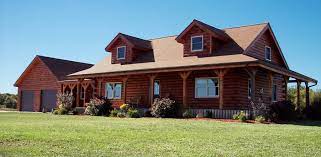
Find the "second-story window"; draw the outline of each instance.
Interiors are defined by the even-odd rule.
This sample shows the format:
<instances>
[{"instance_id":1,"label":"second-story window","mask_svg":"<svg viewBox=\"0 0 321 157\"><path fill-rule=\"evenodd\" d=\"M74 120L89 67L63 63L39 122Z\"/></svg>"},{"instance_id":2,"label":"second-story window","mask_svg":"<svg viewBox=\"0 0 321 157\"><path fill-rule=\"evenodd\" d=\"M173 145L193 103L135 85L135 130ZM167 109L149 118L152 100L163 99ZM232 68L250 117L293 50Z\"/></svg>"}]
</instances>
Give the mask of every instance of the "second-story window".
<instances>
[{"instance_id":1,"label":"second-story window","mask_svg":"<svg viewBox=\"0 0 321 157\"><path fill-rule=\"evenodd\" d=\"M265 46L265 59L269 61L271 61L271 48L267 46Z\"/></svg>"},{"instance_id":2,"label":"second-story window","mask_svg":"<svg viewBox=\"0 0 321 157\"><path fill-rule=\"evenodd\" d=\"M192 36L191 39L191 50L192 52L199 51L203 51L203 36Z\"/></svg>"},{"instance_id":3,"label":"second-story window","mask_svg":"<svg viewBox=\"0 0 321 157\"><path fill-rule=\"evenodd\" d=\"M126 56L125 52L126 54L126 46L119 46L121 47L117 47L117 59L125 59L125 54Z\"/></svg>"}]
</instances>

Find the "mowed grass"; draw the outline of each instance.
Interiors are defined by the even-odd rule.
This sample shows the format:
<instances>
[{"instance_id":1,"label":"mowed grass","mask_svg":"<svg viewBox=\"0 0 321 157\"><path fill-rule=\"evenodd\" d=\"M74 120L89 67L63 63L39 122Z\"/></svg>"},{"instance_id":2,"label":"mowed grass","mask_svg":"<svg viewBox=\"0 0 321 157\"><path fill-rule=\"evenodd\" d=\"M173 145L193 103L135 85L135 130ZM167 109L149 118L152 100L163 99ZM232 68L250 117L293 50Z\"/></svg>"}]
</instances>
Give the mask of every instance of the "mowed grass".
<instances>
[{"instance_id":1,"label":"mowed grass","mask_svg":"<svg viewBox=\"0 0 321 157\"><path fill-rule=\"evenodd\" d=\"M142 118L136 119L82 116L62 116L39 113L30 113L9 112L5 113L0 113L0 155L7 156L292 156L321 156L321 125L308 126L284 124L283 125L273 124L261 124L231 123L214 121L200 120L168 119Z\"/></svg>"}]
</instances>

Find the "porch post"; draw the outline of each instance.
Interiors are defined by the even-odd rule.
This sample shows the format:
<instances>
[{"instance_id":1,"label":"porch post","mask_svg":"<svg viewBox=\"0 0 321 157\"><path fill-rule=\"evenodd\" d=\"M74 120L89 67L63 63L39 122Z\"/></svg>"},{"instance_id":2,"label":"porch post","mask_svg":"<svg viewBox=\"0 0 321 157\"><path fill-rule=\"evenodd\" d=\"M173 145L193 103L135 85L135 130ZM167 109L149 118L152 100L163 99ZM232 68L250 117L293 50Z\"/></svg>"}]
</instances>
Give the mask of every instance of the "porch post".
<instances>
[{"instance_id":1,"label":"porch post","mask_svg":"<svg viewBox=\"0 0 321 157\"><path fill-rule=\"evenodd\" d=\"M83 106L85 106L86 102L86 91L89 85L90 84L85 83L82 85L84 89L84 93Z\"/></svg>"},{"instance_id":2,"label":"porch post","mask_svg":"<svg viewBox=\"0 0 321 157\"><path fill-rule=\"evenodd\" d=\"M306 88L306 110L309 111L310 107L310 100L309 87L309 83L307 82L305 82Z\"/></svg>"},{"instance_id":3,"label":"porch post","mask_svg":"<svg viewBox=\"0 0 321 157\"><path fill-rule=\"evenodd\" d=\"M102 94L101 88L102 90L102 79L99 78L98 81L98 96L100 97L102 96L101 92Z\"/></svg>"},{"instance_id":4,"label":"porch post","mask_svg":"<svg viewBox=\"0 0 321 157\"><path fill-rule=\"evenodd\" d=\"M187 107L187 82L186 84L187 79L191 72L192 71L186 71L188 72L183 72L179 73L179 74L183 81L183 103L181 109L181 111Z\"/></svg>"},{"instance_id":5,"label":"porch post","mask_svg":"<svg viewBox=\"0 0 321 157\"><path fill-rule=\"evenodd\" d=\"M124 92L123 97L124 95L124 103L126 103L127 87L127 85L128 77L124 77L122 81L123 81L123 86Z\"/></svg>"},{"instance_id":6,"label":"porch post","mask_svg":"<svg viewBox=\"0 0 321 157\"><path fill-rule=\"evenodd\" d=\"M300 89L301 81L299 80L297 80L297 109L299 109L300 105Z\"/></svg>"},{"instance_id":7,"label":"porch post","mask_svg":"<svg viewBox=\"0 0 321 157\"><path fill-rule=\"evenodd\" d=\"M227 69L221 69L219 70L215 70L214 72L218 75L219 79L219 109L223 109L224 101L224 76L227 72Z\"/></svg>"},{"instance_id":8,"label":"porch post","mask_svg":"<svg viewBox=\"0 0 321 157\"><path fill-rule=\"evenodd\" d=\"M152 105L154 100L153 99L154 93L153 95L154 91L154 81L157 75L158 74L152 74L150 75L149 76L150 81L149 86L149 102L151 107Z\"/></svg>"},{"instance_id":9,"label":"porch post","mask_svg":"<svg viewBox=\"0 0 321 157\"><path fill-rule=\"evenodd\" d=\"M285 96L285 101L289 100L288 99L287 91L288 89L288 85L289 77L284 76L284 82Z\"/></svg>"},{"instance_id":10,"label":"porch post","mask_svg":"<svg viewBox=\"0 0 321 157\"><path fill-rule=\"evenodd\" d=\"M77 87L76 100L76 106L78 107L79 106L79 102L80 96L79 97L80 91L80 85L78 81L77 83Z\"/></svg>"}]
</instances>

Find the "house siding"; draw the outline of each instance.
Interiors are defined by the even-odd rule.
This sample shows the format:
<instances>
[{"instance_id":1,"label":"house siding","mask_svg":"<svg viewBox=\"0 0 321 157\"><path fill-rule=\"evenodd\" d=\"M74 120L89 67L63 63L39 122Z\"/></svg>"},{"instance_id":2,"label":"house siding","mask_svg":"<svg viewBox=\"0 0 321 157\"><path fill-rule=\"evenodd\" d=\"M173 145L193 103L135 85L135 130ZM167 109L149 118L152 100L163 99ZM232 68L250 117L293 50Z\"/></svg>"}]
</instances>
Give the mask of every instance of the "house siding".
<instances>
[{"instance_id":1,"label":"house siding","mask_svg":"<svg viewBox=\"0 0 321 157\"><path fill-rule=\"evenodd\" d=\"M246 53L246 54L259 59L262 60L266 61L265 58L265 46L271 47L271 62L282 67L286 67L284 62L283 61L281 54L278 49L276 44L273 39L271 35L267 30L262 36L258 38L255 42L249 49Z\"/></svg>"},{"instance_id":2,"label":"house siding","mask_svg":"<svg viewBox=\"0 0 321 157\"><path fill-rule=\"evenodd\" d=\"M21 111L21 92L25 90L30 90L34 92L34 98L33 103L34 101L33 110L36 111L40 111L41 101L41 90L45 90L43 89L50 90L56 90L60 89L59 85L56 78L50 71L44 63L40 61L38 61L38 62L34 64L30 71L25 75L27 75L19 85L18 88L18 95L19 99L17 107L19 111L20 109Z\"/></svg>"}]
</instances>

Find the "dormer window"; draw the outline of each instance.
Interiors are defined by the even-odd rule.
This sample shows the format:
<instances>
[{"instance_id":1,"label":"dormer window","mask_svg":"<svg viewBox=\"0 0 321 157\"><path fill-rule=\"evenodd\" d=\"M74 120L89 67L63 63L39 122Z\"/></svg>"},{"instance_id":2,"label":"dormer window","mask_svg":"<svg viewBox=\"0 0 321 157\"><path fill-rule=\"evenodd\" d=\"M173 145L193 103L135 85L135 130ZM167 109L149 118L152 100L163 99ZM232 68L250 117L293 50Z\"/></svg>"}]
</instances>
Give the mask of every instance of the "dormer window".
<instances>
[{"instance_id":1,"label":"dormer window","mask_svg":"<svg viewBox=\"0 0 321 157\"><path fill-rule=\"evenodd\" d=\"M191 39L191 50L192 52L199 51L203 51L203 36L192 36Z\"/></svg>"},{"instance_id":2,"label":"dormer window","mask_svg":"<svg viewBox=\"0 0 321 157\"><path fill-rule=\"evenodd\" d=\"M271 61L271 48L267 46L265 46L265 58L267 61Z\"/></svg>"},{"instance_id":3,"label":"dormer window","mask_svg":"<svg viewBox=\"0 0 321 157\"><path fill-rule=\"evenodd\" d=\"M117 60L124 59L125 59L126 47L127 46L119 46L121 47L117 47Z\"/></svg>"}]
</instances>

